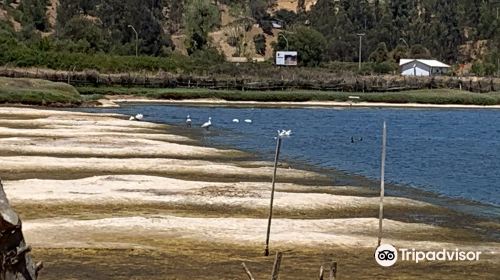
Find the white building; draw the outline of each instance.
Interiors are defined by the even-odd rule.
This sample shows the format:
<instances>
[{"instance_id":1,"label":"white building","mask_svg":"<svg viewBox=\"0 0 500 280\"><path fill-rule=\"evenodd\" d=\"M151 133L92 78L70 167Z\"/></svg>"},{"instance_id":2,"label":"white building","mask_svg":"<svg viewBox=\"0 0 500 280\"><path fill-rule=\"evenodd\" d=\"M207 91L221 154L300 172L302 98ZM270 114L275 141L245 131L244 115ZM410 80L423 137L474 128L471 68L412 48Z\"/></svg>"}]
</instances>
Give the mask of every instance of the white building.
<instances>
[{"instance_id":1,"label":"white building","mask_svg":"<svg viewBox=\"0 0 500 280\"><path fill-rule=\"evenodd\" d=\"M432 76L445 74L450 70L450 66L441 62L436 60L420 59L400 59L400 63L399 63L401 75L406 76Z\"/></svg>"}]
</instances>

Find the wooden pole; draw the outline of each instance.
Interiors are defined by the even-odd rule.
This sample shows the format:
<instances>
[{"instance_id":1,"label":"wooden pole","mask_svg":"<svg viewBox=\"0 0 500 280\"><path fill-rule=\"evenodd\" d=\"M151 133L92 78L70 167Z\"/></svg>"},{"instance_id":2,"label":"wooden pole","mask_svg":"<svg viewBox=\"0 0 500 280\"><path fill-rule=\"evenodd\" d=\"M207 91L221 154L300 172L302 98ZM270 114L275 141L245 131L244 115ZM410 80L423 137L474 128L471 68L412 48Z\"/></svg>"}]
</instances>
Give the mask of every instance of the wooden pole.
<instances>
[{"instance_id":1,"label":"wooden pole","mask_svg":"<svg viewBox=\"0 0 500 280\"><path fill-rule=\"evenodd\" d=\"M330 268L329 280L334 280L336 279L337 271L337 262L333 261Z\"/></svg>"},{"instance_id":2,"label":"wooden pole","mask_svg":"<svg viewBox=\"0 0 500 280\"><path fill-rule=\"evenodd\" d=\"M278 280L279 278L279 272L282 258L282 254L281 252L277 252L275 259L273 268L272 272L272 276L271 280Z\"/></svg>"},{"instance_id":3,"label":"wooden pole","mask_svg":"<svg viewBox=\"0 0 500 280\"><path fill-rule=\"evenodd\" d=\"M270 203L270 210L269 214L267 230L266 243L265 252L265 256L269 256L269 243L271 226L273 211L273 204L275 188L275 184L276 178L277 168L279 157L280 150L281 146L282 139L279 134L277 137L277 141L275 154L274 169L272 181L272 187Z\"/></svg>"},{"instance_id":4,"label":"wooden pole","mask_svg":"<svg viewBox=\"0 0 500 280\"><path fill-rule=\"evenodd\" d=\"M255 279L247 267L244 262L242 262L242 266L249 279L250 280L255 280Z\"/></svg>"},{"instance_id":5,"label":"wooden pole","mask_svg":"<svg viewBox=\"0 0 500 280\"><path fill-rule=\"evenodd\" d=\"M384 120L383 127L383 136L382 145L381 166L381 173L380 192L380 196L379 217L379 225L378 242L378 246L382 245L381 244L382 236L383 210L383 203L385 188L385 169L386 147L386 142L387 134L386 123Z\"/></svg>"},{"instance_id":6,"label":"wooden pole","mask_svg":"<svg viewBox=\"0 0 500 280\"><path fill-rule=\"evenodd\" d=\"M319 280L324 280L324 267L322 266L320 267Z\"/></svg>"}]
</instances>

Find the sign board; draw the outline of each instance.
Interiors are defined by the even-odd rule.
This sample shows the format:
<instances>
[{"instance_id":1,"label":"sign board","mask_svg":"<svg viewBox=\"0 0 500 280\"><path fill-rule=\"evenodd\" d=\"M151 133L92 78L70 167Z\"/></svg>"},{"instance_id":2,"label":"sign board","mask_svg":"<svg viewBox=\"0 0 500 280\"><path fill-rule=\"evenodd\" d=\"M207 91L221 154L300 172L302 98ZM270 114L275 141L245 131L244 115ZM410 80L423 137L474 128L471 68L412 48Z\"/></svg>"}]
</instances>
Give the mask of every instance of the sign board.
<instances>
[{"instance_id":1,"label":"sign board","mask_svg":"<svg viewBox=\"0 0 500 280\"><path fill-rule=\"evenodd\" d=\"M283 66L296 66L298 63L298 53L295 51L278 51L276 54L276 65Z\"/></svg>"}]
</instances>

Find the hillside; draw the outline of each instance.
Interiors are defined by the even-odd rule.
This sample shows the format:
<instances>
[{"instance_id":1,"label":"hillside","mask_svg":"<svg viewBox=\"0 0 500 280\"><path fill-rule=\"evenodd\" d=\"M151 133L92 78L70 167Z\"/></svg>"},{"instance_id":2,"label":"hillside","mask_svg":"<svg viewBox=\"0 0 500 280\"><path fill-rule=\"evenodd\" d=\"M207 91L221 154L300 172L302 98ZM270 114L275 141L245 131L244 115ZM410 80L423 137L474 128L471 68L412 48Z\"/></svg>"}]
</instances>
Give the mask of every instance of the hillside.
<instances>
[{"instance_id":1,"label":"hillside","mask_svg":"<svg viewBox=\"0 0 500 280\"><path fill-rule=\"evenodd\" d=\"M422 58L435 58L450 64L469 64L468 68L480 74L491 74L496 72L500 65L500 20L499 16L500 0L460 0L456 1L418 0L389 1L367 0L353 2L345 0L214 0L187 0L183 1L155 0L146 4L139 0L112 0L103 2L96 0L3 0L0 5L0 38L5 45L8 37L35 51L50 51L93 54L134 55L137 43L137 52L142 55L167 57L174 53L189 55L212 48L218 50L226 59L238 61L241 56L260 61L272 59L275 49L293 48L299 51L301 64L313 66L331 61L354 62L358 61L358 33L363 33L362 60L378 63L396 62L403 56ZM18 62L3 57L1 64ZM312 38L301 38L298 34L301 27L303 34Z\"/></svg>"}]
</instances>

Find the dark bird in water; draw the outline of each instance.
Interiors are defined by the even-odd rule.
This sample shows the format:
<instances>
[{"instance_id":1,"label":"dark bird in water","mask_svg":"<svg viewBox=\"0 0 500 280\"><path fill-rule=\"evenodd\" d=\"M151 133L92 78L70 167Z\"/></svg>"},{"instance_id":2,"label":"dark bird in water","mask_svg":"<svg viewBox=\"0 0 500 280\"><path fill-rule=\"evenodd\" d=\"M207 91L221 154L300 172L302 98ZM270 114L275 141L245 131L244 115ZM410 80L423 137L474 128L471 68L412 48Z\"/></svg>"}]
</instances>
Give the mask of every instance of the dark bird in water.
<instances>
[{"instance_id":1,"label":"dark bird in water","mask_svg":"<svg viewBox=\"0 0 500 280\"><path fill-rule=\"evenodd\" d=\"M361 142L362 140L363 142L363 137L360 137L355 139L353 135L351 138L351 143L355 143L357 141Z\"/></svg>"},{"instance_id":2,"label":"dark bird in water","mask_svg":"<svg viewBox=\"0 0 500 280\"><path fill-rule=\"evenodd\" d=\"M192 121L189 114L188 116L187 114L186 123L187 127L191 127L192 125Z\"/></svg>"}]
</instances>

